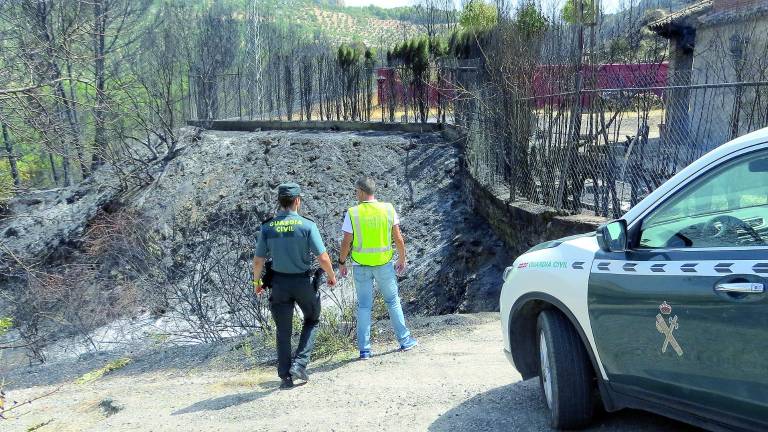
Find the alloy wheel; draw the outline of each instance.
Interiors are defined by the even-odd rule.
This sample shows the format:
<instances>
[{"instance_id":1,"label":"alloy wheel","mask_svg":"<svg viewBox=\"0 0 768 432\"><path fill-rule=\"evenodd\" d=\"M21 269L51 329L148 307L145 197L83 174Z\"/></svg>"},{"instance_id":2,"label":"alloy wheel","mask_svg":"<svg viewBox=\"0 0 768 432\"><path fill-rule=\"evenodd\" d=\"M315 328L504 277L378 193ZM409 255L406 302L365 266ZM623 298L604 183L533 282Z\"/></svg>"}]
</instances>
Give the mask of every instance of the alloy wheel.
<instances>
[{"instance_id":1,"label":"alloy wheel","mask_svg":"<svg viewBox=\"0 0 768 432\"><path fill-rule=\"evenodd\" d=\"M552 394L553 392L551 378L551 370L546 339L543 330L540 334L540 342L539 346L540 354L541 378L547 404L550 409L552 408Z\"/></svg>"}]
</instances>

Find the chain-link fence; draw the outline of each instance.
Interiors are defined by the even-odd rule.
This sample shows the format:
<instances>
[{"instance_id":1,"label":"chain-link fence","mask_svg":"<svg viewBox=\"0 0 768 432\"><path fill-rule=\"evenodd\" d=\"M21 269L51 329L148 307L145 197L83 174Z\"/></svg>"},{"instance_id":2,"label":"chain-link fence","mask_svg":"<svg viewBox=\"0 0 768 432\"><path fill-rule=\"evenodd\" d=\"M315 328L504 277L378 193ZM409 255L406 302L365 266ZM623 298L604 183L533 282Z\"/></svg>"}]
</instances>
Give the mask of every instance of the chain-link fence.
<instances>
[{"instance_id":1,"label":"chain-link fence","mask_svg":"<svg viewBox=\"0 0 768 432\"><path fill-rule=\"evenodd\" d=\"M522 200L553 207L560 211L614 217L623 213L681 169L705 153L728 140L768 125L768 82L750 82L680 86L594 89L499 101L499 94L491 93L480 82L465 77L467 94L473 96L471 100L462 104L464 111L456 117L468 132L467 161L471 173L486 185L516 201Z\"/></svg>"}]
</instances>

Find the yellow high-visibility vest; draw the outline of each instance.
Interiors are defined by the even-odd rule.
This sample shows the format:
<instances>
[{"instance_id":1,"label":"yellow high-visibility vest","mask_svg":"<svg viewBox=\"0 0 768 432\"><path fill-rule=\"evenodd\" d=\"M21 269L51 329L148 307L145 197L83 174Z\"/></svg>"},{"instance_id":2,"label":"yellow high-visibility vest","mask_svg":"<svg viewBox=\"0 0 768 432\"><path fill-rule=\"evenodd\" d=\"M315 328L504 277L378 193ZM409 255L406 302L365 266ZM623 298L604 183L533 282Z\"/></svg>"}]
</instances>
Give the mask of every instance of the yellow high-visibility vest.
<instances>
[{"instance_id":1,"label":"yellow high-visibility vest","mask_svg":"<svg viewBox=\"0 0 768 432\"><path fill-rule=\"evenodd\" d=\"M351 256L356 263L366 266L378 266L386 264L392 259L394 252L392 245L392 230L394 223L395 210L392 204L381 202L364 202L348 210L353 230L353 238Z\"/></svg>"}]
</instances>

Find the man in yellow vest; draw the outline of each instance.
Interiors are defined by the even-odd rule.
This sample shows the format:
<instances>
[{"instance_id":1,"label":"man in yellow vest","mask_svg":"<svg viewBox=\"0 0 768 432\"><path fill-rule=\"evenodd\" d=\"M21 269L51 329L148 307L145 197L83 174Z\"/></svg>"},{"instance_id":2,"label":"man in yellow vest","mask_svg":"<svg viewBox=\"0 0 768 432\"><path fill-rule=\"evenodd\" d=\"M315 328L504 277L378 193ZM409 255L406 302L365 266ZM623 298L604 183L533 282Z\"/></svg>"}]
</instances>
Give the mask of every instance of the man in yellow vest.
<instances>
[{"instance_id":1,"label":"man in yellow vest","mask_svg":"<svg viewBox=\"0 0 768 432\"><path fill-rule=\"evenodd\" d=\"M353 266L353 277L358 301L357 316L357 337L360 354L360 359L366 360L372 357L370 340L371 310L373 303L373 286L375 281L387 305L392 326L402 351L407 351L417 346L418 342L412 337L406 325L398 292L397 275L404 274L406 267L406 253L404 241L399 227L400 223L399 218L392 204L378 201L374 197L376 185L372 178L364 177L356 182L356 193L359 204L347 210L342 228L344 235L339 258L340 274L344 278L348 273L347 259L350 253ZM394 255L393 240L397 248L398 259L394 267L391 261Z\"/></svg>"}]
</instances>

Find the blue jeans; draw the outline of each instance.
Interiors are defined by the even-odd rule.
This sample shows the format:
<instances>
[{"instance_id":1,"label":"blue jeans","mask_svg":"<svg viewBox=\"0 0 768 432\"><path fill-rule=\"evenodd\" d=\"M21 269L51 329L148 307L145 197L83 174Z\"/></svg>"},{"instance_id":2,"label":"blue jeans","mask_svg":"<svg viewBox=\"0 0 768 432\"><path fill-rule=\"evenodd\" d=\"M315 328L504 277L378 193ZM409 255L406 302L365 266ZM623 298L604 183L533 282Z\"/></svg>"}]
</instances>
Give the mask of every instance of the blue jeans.
<instances>
[{"instance_id":1,"label":"blue jeans","mask_svg":"<svg viewBox=\"0 0 768 432\"><path fill-rule=\"evenodd\" d=\"M358 304L357 313L357 338L360 351L370 351L371 347L370 343L371 311L373 304L373 286L375 280L387 306L391 323L396 337L400 344L407 342L410 336L410 332L406 326L398 291L397 279L393 264L389 263L381 266L362 266L358 265L353 267L353 275L356 291Z\"/></svg>"}]
</instances>

